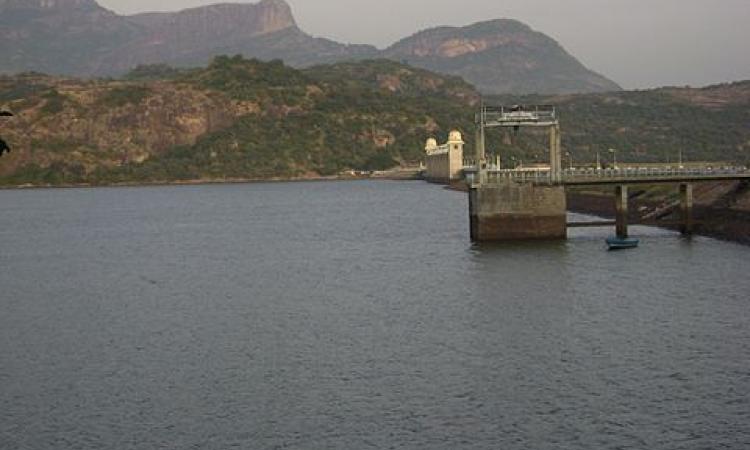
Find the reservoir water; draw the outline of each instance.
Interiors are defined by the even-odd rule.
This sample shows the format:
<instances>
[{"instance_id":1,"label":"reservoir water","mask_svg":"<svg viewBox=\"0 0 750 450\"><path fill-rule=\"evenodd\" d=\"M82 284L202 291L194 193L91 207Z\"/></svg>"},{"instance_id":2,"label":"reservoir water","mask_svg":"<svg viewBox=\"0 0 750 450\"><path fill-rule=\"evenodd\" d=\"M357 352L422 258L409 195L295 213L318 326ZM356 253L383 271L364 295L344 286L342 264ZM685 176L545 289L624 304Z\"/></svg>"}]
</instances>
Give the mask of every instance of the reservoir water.
<instances>
[{"instance_id":1,"label":"reservoir water","mask_svg":"<svg viewBox=\"0 0 750 450\"><path fill-rule=\"evenodd\" d=\"M606 252L604 238L610 230L574 230L568 242L475 246L469 242L466 195L420 182L344 182L100 189L0 191L0 449L622 449L750 449L750 248L705 238L686 239L654 228L635 228L642 247L628 252Z\"/></svg>"}]
</instances>

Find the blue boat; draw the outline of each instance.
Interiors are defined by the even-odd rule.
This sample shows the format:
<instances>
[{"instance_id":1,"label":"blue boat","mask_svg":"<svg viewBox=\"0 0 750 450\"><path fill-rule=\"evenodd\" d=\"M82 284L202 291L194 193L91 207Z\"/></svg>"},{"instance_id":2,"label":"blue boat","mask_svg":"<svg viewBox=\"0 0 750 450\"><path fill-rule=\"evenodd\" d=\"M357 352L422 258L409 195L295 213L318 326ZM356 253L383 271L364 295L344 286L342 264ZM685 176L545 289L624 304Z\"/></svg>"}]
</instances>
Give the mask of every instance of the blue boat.
<instances>
[{"instance_id":1,"label":"blue boat","mask_svg":"<svg viewBox=\"0 0 750 450\"><path fill-rule=\"evenodd\" d=\"M633 238L624 238L613 236L606 239L607 244L610 250L615 250L630 249L638 247L640 240Z\"/></svg>"}]
</instances>

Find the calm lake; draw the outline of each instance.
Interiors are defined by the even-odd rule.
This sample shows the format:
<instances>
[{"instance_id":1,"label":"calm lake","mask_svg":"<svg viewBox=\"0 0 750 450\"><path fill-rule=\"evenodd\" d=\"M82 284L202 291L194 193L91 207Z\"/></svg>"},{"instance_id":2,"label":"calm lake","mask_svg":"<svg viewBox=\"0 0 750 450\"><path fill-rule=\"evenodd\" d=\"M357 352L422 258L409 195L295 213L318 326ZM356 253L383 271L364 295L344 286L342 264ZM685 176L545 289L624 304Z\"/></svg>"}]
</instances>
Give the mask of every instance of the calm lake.
<instances>
[{"instance_id":1,"label":"calm lake","mask_svg":"<svg viewBox=\"0 0 750 450\"><path fill-rule=\"evenodd\" d=\"M633 228L642 243L637 251L607 252L603 240L612 230L574 230L568 242L475 246L469 241L467 195L423 182L358 182L257 184L210 186L0 191L0 449L521 449L750 449L750 248L705 238L686 240L677 234L652 228Z\"/></svg>"}]
</instances>

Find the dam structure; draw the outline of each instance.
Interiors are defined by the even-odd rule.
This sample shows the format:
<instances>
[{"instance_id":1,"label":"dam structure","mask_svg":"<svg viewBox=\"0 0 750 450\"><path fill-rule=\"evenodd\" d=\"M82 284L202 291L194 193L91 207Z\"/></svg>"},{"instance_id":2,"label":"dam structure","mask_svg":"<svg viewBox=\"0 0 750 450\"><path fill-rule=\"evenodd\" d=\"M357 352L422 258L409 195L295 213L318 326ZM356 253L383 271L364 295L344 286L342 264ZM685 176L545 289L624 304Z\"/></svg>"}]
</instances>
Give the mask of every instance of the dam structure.
<instances>
[{"instance_id":1,"label":"dam structure","mask_svg":"<svg viewBox=\"0 0 750 450\"><path fill-rule=\"evenodd\" d=\"M469 206L471 238L475 241L491 241L545 239L564 239L567 235L567 206L565 188L559 183L561 174L561 150L560 127L554 107L493 107L483 106L476 118L477 125L475 165L472 171L466 169L466 177L469 187ZM521 182L511 179L491 177L486 154L486 128L503 127L518 130L522 127L547 128L549 133L549 171L539 172L544 183ZM501 170L496 165L494 170Z\"/></svg>"},{"instance_id":2,"label":"dam structure","mask_svg":"<svg viewBox=\"0 0 750 450\"><path fill-rule=\"evenodd\" d=\"M476 242L496 241L559 240L567 238L567 228L574 226L590 226L615 225L617 236L623 238L628 236L628 186L635 185L673 184L679 188L681 217L680 226L685 235L693 232L693 184L698 182L726 180L750 180L750 173L746 167L726 167L716 168L712 165L703 167L643 167L629 164L620 168L616 164L604 170L599 164L594 168L575 168L571 163L569 168L563 170L562 157L561 131L556 108L552 106L522 106L502 107L483 106L476 116L475 157L462 168L469 192L470 237ZM488 164L486 150L486 128L505 127L517 131L525 127L544 128L549 136L548 165L529 168L504 169L497 164ZM615 221L578 224L568 224L566 188L571 186L610 186L614 188Z\"/></svg>"},{"instance_id":3,"label":"dam structure","mask_svg":"<svg viewBox=\"0 0 750 450\"><path fill-rule=\"evenodd\" d=\"M465 165L464 156L464 149L465 143L461 134L459 131L454 130L449 133L447 144L439 145L435 138L428 139L425 146L425 167L423 174L425 179L432 182L443 183L448 183L462 180L464 176L464 169Z\"/></svg>"}]
</instances>

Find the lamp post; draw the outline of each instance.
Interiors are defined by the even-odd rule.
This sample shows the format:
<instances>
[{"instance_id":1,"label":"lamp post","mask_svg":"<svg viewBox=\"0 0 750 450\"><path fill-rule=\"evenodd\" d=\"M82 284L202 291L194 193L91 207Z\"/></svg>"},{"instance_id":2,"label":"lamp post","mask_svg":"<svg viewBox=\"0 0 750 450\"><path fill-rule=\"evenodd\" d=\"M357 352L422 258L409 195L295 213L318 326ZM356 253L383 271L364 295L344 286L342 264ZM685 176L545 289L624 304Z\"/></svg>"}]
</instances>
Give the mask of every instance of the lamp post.
<instances>
[{"instance_id":1,"label":"lamp post","mask_svg":"<svg viewBox=\"0 0 750 450\"><path fill-rule=\"evenodd\" d=\"M566 152L566 157L568 158L569 162L569 168L572 172L573 168L573 158L570 152Z\"/></svg>"},{"instance_id":2,"label":"lamp post","mask_svg":"<svg viewBox=\"0 0 750 450\"><path fill-rule=\"evenodd\" d=\"M611 153L612 153L613 163L613 169L617 170L617 165L616 154L617 150L615 149L610 148L608 151Z\"/></svg>"},{"instance_id":3,"label":"lamp post","mask_svg":"<svg viewBox=\"0 0 750 450\"><path fill-rule=\"evenodd\" d=\"M596 170L601 170L602 168L601 164L600 151L597 150L596 153Z\"/></svg>"}]
</instances>

